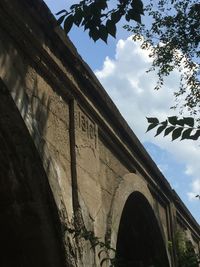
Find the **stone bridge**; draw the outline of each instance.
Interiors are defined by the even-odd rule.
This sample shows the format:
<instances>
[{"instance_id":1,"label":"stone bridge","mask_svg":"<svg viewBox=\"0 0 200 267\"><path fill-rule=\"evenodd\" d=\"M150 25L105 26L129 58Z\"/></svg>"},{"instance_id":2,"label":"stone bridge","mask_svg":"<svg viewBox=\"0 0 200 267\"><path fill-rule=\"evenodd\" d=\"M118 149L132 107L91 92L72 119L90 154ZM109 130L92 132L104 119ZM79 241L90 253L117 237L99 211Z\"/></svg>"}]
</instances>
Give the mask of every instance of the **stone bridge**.
<instances>
[{"instance_id":1,"label":"stone bridge","mask_svg":"<svg viewBox=\"0 0 200 267\"><path fill-rule=\"evenodd\" d=\"M185 245L189 243L195 252L199 251L200 230L199 226L176 193L172 189L158 168L127 124L103 88L85 62L81 59L73 45L56 24L55 20L46 6L41 0L0 0L0 181L0 252L0 267L75 267L110 266L110 259L115 256L119 263L118 266L156 266L161 267L178 266L178 258L177 233L184 235Z\"/></svg>"}]
</instances>

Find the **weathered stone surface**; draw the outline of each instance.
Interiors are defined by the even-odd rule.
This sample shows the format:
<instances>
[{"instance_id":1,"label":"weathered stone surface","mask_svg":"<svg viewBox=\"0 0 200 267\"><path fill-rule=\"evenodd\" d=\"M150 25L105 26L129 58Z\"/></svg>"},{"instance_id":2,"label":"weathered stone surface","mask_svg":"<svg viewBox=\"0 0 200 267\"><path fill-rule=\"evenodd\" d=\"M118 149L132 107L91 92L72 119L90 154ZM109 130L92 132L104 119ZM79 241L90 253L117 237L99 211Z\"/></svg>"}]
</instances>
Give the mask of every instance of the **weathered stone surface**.
<instances>
[{"instance_id":1,"label":"weathered stone surface","mask_svg":"<svg viewBox=\"0 0 200 267\"><path fill-rule=\"evenodd\" d=\"M175 234L181 228L193 245L197 253L200 237L199 226L173 190L117 110L111 100L88 67L82 60L69 40L63 34L62 30L57 27L54 19L45 5L41 0L29 1L13 1L1 0L0 5L0 108L1 112L0 123L0 196L2 204L0 208L0 224L2 240L1 246L6 255L11 251L15 257L9 261L8 257L4 257L1 266L54 267L64 266L77 267L99 267L101 259L108 258L102 266L109 266L109 257L115 253L108 249L98 254L105 246L117 249L116 255L131 262L133 267L137 264L148 266L163 261L162 267L177 266ZM168 246L169 241L174 247L170 250ZM7 241L13 239L12 245ZM135 248L136 253L130 249ZM155 247L159 247L158 253Z\"/></svg>"}]
</instances>

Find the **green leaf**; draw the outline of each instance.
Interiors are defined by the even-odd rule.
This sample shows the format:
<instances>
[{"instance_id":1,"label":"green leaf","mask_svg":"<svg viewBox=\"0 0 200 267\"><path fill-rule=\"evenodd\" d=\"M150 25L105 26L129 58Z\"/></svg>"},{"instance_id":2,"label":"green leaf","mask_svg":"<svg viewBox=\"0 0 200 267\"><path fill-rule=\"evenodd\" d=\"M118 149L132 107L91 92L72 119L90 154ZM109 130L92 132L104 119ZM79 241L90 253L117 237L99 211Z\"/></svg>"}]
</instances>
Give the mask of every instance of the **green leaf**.
<instances>
[{"instance_id":1,"label":"green leaf","mask_svg":"<svg viewBox=\"0 0 200 267\"><path fill-rule=\"evenodd\" d=\"M137 21L135 22L141 23L141 17L139 12L138 12L134 9L130 9L128 12L126 17L124 17L128 20L126 21L132 20Z\"/></svg>"},{"instance_id":2,"label":"green leaf","mask_svg":"<svg viewBox=\"0 0 200 267\"><path fill-rule=\"evenodd\" d=\"M170 124L175 125L177 124L177 116L170 116L172 117L168 117L168 120Z\"/></svg>"},{"instance_id":3,"label":"green leaf","mask_svg":"<svg viewBox=\"0 0 200 267\"><path fill-rule=\"evenodd\" d=\"M107 2L106 0L100 0L98 3L98 4L100 8L100 9L104 10L108 7Z\"/></svg>"},{"instance_id":4,"label":"green leaf","mask_svg":"<svg viewBox=\"0 0 200 267\"><path fill-rule=\"evenodd\" d=\"M75 9L80 5L78 4L73 4L70 8L71 10Z\"/></svg>"},{"instance_id":5,"label":"green leaf","mask_svg":"<svg viewBox=\"0 0 200 267\"><path fill-rule=\"evenodd\" d=\"M103 25L102 24L99 28L99 35L102 40L106 43L107 43L108 33L107 28Z\"/></svg>"},{"instance_id":6,"label":"green leaf","mask_svg":"<svg viewBox=\"0 0 200 267\"><path fill-rule=\"evenodd\" d=\"M88 17L92 15L91 10L92 12L91 7L92 9L92 4L90 5L84 5L83 8L84 17Z\"/></svg>"},{"instance_id":7,"label":"green leaf","mask_svg":"<svg viewBox=\"0 0 200 267\"><path fill-rule=\"evenodd\" d=\"M93 21L90 21L89 19L89 21L85 19L84 18L82 25L84 25L84 30L90 29L94 27Z\"/></svg>"},{"instance_id":8,"label":"green leaf","mask_svg":"<svg viewBox=\"0 0 200 267\"><path fill-rule=\"evenodd\" d=\"M191 127L194 127L194 118L190 117L184 117L183 119L185 124L186 124Z\"/></svg>"},{"instance_id":9,"label":"green leaf","mask_svg":"<svg viewBox=\"0 0 200 267\"><path fill-rule=\"evenodd\" d=\"M148 124L149 123L154 123L158 124L159 122L159 120L157 118L153 117L147 117Z\"/></svg>"},{"instance_id":10,"label":"green leaf","mask_svg":"<svg viewBox=\"0 0 200 267\"><path fill-rule=\"evenodd\" d=\"M115 39L116 35L116 24L111 20L107 20L106 25L107 30L109 34L113 36Z\"/></svg>"},{"instance_id":11,"label":"green leaf","mask_svg":"<svg viewBox=\"0 0 200 267\"><path fill-rule=\"evenodd\" d=\"M151 125L150 123L146 131L147 132L151 130L157 126L158 124L151 123Z\"/></svg>"},{"instance_id":12,"label":"green leaf","mask_svg":"<svg viewBox=\"0 0 200 267\"><path fill-rule=\"evenodd\" d=\"M165 125L165 128L167 126L168 122L167 120L163 121L160 123L163 125Z\"/></svg>"},{"instance_id":13,"label":"green leaf","mask_svg":"<svg viewBox=\"0 0 200 267\"><path fill-rule=\"evenodd\" d=\"M74 21L73 16L74 15L72 15L68 16L65 20L64 25L64 29L66 33L67 35L69 31L70 31Z\"/></svg>"},{"instance_id":14,"label":"green leaf","mask_svg":"<svg viewBox=\"0 0 200 267\"><path fill-rule=\"evenodd\" d=\"M63 15L57 20L57 25L61 25L64 20L66 16L66 15L67 14Z\"/></svg>"},{"instance_id":15,"label":"green leaf","mask_svg":"<svg viewBox=\"0 0 200 267\"><path fill-rule=\"evenodd\" d=\"M188 139L190 139L190 135L193 129L191 128L184 130L184 132L182 134L181 140Z\"/></svg>"},{"instance_id":16,"label":"green leaf","mask_svg":"<svg viewBox=\"0 0 200 267\"><path fill-rule=\"evenodd\" d=\"M166 127L166 125L162 125L159 127L158 128L155 136L158 136Z\"/></svg>"},{"instance_id":17,"label":"green leaf","mask_svg":"<svg viewBox=\"0 0 200 267\"><path fill-rule=\"evenodd\" d=\"M65 15L67 15L67 11L64 9L55 14L56 15L62 15L60 14L65 13Z\"/></svg>"},{"instance_id":18,"label":"green leaf","mask_svg":"<svg viewBox=\"0 0 200 267\"><path fill-rule=\"evenodd\" d=\"M133 9L136 9L134 10L140 14L144 14L143 6L143 2L140 0L132 0L132 1L131 5Z\"/></svg>"},{"instance_id":19,"label":"green leaf","mask_svg":"<svg viewBox=\"0 0 200 267\"><path fill-rule=\"evenodd\" d=\"M172 132L172 141L173 141L181 136L181 134L183 130L183 128L181 127L177 128Z\"/></svg>"},{"instance_id":20,"label":"green leaf","mask_svg":"<svg viewBox=\"0 0 200 267\"><path fill-rule=\"evenodd\" d=\"M179 119L178 121L178 118L176 124L182 126L184 126L185 122L184 124L184 119Z\"/></svg>"},{"instance_id":21,"label":"green leaf","mask_svg":"<svg viewBox=\"0 0 200 267\"><path fill-rule=\"evenodd\" d=\"M166 136L175 129L175 126L170 126L165 130L164 135L165 136Z\"/></svg>"},{"instance_id":22,"label":"green leaf","mask_svg":"<svg viewBox=\"0 0 200 267\"><path fill-rule=\"evenodd\" d=\"M97 4L93 3L92 5L91 3L91 12L94 17L98 17L101 16L101 10Z\"/></svg>"},{"instance_id":23,"label":"green leaf","mask_svg":"<svg viewBox=\"0 0 200 267\"><path fill-rule=\"evenodd\" d=\"M83 18L83 13L81 9L77 9L77 10L74 15L74 23L77 27L78 26L80 25Z\"/></svg>"},{"instance_id":24,"label":"green leaf","mask_svg":"<svg viewBox=\"0 0 200 267\"><path fill-rule=\"evenodd\" d=\"M111 21L116 24L116 23L120 21L121 17L121 15L119 11L115 11L117 12L113 12L111 15Z\"/></svg>"},{"instance_id":25,"label":"green leaf","mask_svg":"<svg viewBox=\"0 0 200 267\"><path fill-rule=\"evenodd\" d=\"M198 129L194 135L190 135L190 139L195 140L197 140L200 136L200 129L199 131Z\"/></svg>"},{"instance_id":26,"label":"green leaf","mask_svg":"<svg viewBox=\"0 0 200 267\"><path fill-rule=\"evenodd\" d=\"M95 28L91 28L89 31L89 35L94 41L95 43L100 37L99 31Z\"/></svg>"}]
</instances>

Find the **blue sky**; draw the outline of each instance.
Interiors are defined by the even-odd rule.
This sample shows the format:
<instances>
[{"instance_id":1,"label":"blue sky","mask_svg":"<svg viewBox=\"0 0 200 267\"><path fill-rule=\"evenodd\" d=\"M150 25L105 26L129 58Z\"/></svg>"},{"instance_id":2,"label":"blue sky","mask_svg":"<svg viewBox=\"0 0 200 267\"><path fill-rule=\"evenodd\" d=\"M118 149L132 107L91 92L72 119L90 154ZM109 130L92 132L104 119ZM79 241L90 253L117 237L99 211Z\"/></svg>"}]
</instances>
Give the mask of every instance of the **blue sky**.
<instances>
[{"instance_id":1,"label":"blue sky","mask_svg":"<svg viewBox=\"0 0 200 267\"><path fill-rule=\"evenodd\" d=\"M100 81L136 134L171 185L177 192L198 222L200 222L200 202L193 197L200 192L200 166L199 162L200 156L200 150L199 143L191 141L177 141L171 142L170 138L164 138L161 136L154 138L153 133L145 133L147 126L145 116L155 116L162 119L170 115L177 115L169 109L173 104L173 93L179 85L179 75L176 71L166 79L165 87L159 91L153 91L156 79L155 73L146 73L152 61L148 58L148 53L140 49L140 43L134 43L127 32L122 29L122 25L119 24L117 38L113 39L110 38L107 45L101 41L94 43L82 29L75 28L70 32L69 36L82 57L95 73ZM76 1L68 0L45 0L45 1L54 14L63 8L67 8Z\"/></svg>"}]
</instances>

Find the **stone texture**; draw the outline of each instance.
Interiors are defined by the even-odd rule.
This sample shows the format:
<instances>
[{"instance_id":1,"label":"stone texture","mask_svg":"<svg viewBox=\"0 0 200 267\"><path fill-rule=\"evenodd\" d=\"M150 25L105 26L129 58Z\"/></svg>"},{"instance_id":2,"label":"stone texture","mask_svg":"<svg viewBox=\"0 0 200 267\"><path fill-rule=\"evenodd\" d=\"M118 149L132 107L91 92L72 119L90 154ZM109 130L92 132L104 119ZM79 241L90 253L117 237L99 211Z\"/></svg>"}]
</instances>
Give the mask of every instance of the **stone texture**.
<instances>
[{"instance_id":1,"label":"stone texture","mask_svg":"<svg viewBox=\"0 0 200 267\"><path fill-rule=\"evenodd\" d=\"M105 245L115 248L122 254L130 250L130 246L136 242L137 230L146 229L142 218L146 219L148 227L153 227L152 232L157 234L163 248L161 253L167 262L164 266L177 266L175 250L168 250L168 240L175 246L174 236L178 228L182 227L197 251L200 238L199 226L160 172L157 167L119 113L112 102L91 71L77 53L75 48L56 25L55 21L41 0L29 1L12 1L2 0L0 4L0 77L1 103L0 134L1 159L0 168L0 195L3 204L0 209L1 229L6 229L3 239L2 249L7 252L11 249L16 257L17 266L37 267L42 266L99 267L102 258L113 255L113 250L104 251L98 258L98 254ZM123 216L135 226L127 225L131 240L127 242L125 233L120 242L125 242L125 252L121 252L119 241L119 229L123 229L122 220ZM26 262L18 250L14 253L18 241L26 259L31 256L31 262ZM131 198L133 206L133 212L123 215ZM141 234L141 238L152 238L150 229L148 232ZM102 247L94 243L94 237L98 237ZM13 245L8 243L7 237L11 238L14 234ZM139 261L151 260L151 256L144 252L146 258ZM131 260L138 261L137 256L133 253ZM5 267L12 267L14 263L10 261ZM138 200L141 196L143 203L140 207ZM152 251L152 256L155 261L157 254ZM15 222L19 231L14 233ZM144 216L150 214L151 222ZM102 266L109 266L109 259ZM36 251L30 256L32 249Z\"/></svg>"}]
</instances>

